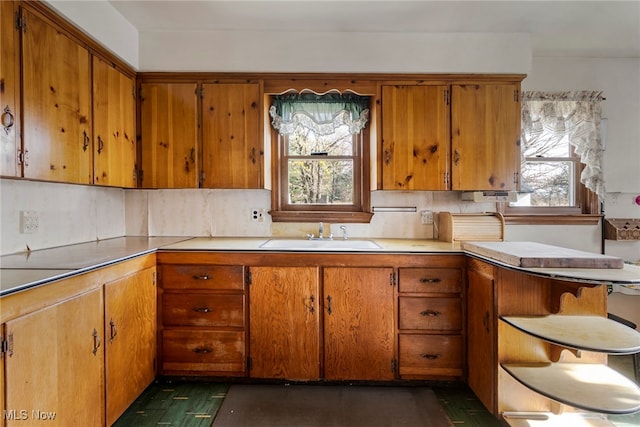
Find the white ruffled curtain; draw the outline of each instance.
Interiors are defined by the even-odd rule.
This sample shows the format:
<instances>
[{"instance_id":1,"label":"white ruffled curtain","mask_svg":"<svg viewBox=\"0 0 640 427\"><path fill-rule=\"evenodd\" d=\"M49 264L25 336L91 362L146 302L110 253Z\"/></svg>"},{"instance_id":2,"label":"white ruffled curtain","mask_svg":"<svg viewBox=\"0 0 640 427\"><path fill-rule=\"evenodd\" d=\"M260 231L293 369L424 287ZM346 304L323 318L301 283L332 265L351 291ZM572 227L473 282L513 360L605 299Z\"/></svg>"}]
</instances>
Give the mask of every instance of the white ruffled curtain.
<instances>
[{"instance_id":1,"label":"white ruffled curtain","mask_svg":"<svg viewBox=\"0 0 640 427\"><path fill-rule=\"evenodd\" d=\"M560 138L567 137L581 161L585 166L581 176L581 182L603 200L606 191L603 178L602 163L603 151L600 128L602 92L594 91L556 92L524 91L522 99L522 135L523 153L527 153L527 148L539 145L542 136L548 137L549 133L542 130L552 130L556 137Z\"/></svg>"},{"instance_id":2,"label":"white ruffled curtain","mask_svg":"<svg viewBox=\"0 0 640 427\"><path fill-rule=\"evenodd\" d=\"M357 134L365 127L369 116L369 97L349 94L333 94L297 93L275 96L269 111L272 121L272 126L282 135L290 135L300 128L313 130L316 135L329 135L334 133L335 129L343 125L347 125L351 134Z\"/></svg>"}]
</instances>

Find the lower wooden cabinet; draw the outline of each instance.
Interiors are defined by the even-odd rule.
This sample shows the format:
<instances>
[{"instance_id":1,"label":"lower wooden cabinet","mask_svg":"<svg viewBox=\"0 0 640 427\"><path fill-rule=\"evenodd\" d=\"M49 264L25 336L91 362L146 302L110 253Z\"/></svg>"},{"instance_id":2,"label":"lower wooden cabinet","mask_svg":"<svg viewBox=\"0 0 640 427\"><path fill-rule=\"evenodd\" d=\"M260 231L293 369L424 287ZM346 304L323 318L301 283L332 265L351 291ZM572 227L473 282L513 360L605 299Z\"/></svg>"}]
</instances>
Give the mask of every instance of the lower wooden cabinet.
<instances>
[{"instance_id":1,"label":"lower wooden cabinet","mask_svg":"<svg viewBox=\"0 0 640 427\"><path fill-rule=\"evenodd\" d=\"M246 341L245 336L246 306L244 267L240 265L184 264L160 263L161 286L159 297L159 357L161 361L159 372L166 375L189 375L242 376L246 375Z\"/></svg>"},{"instance_id":2,"label":"lower wooden cabinet","mask_svg":"<svg viewBox=\"0 0 640 427\"><path fill-rule=\"evenodd\" d=\"M156 342L156 293L155 266L108 283L104 286L105 304L105 329L104 333L106 385L106 413L107 425L113 424L155 378Z\"/></svg>"},{"instance_id":3,"label":"lower wooden cabinet","mask_svg":"<svg viewBox=\"0 0 640 427\"><path fill-rule=\"evenodd\" d=\"M105 424L104 399L104 335L104 302L102 289L98 288L67 300L7 322L5 326L8 345L5 362L6 411L3 415L7 427L43 424L49 426L101 426Z\"/></svg>"},{"instance_id":4,"label":"lower wooden cabinet","mask_svg":"<svg viewBox=\"0 0 640 427\"><path fill-rule=\"evenodd\" d=\"M404 379L423 379L458 378L463 375L464 360L463 321L463 269L459 268L399 268L399 277L398 309L399 317L399 376Z\"/></svg>"},{"instance_id":5,"label":"lower wooden cabinet","mask_svg":"<svg viewBox=\"0 0 640 427\"><path fill-rule=\"evenodd\" d=\"M324 346L325 380L391 380L395 378L394 309L393 299L394 293L394 270L390 267L324 267Z\"/></svg>"},{"instance_id":6,"label":"lower wooden cabinet","mask_svg":"<svg viewBox=\"0 0 640 427\"><path fill-rule=\"evenodd\" d=\"M250 376L256 378L279 378L297 380L316 380L321 377L320 352L320 324L322 313L319 298L319 267L250 267L251 276L250 295L250 357L251 363Z\"/></svg>"}]
</instances>

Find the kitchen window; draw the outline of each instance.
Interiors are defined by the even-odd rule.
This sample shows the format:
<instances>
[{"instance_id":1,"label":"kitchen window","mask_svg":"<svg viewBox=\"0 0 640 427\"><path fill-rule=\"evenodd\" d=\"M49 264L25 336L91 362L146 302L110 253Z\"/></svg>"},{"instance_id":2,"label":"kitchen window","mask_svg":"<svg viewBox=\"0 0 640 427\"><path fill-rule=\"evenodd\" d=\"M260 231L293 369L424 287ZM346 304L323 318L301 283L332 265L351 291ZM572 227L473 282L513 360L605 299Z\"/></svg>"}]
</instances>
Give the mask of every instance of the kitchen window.
<instances>
[{"instance_id":1,"label":"kitchen window","mask_svg":"<svg viewBox=\"0 0 640 427\"><path fill-rule=\"evenodd\" d=\"M274 163L273 202L272 217L274 221L287 221L368 222L371 217L369 205L369 132L367 128L369 113L369 98L351 93L334 93L317 94L309 92L276 95L271 98L272 138L275 143L274 157L278 160Z\"/></svg>"},{"instance_id":2,"label":"kitchen window","mask_svg":"<svg viewBox=\"0 0 640 427\"><path fill-rule=\"evenodd\" d=\"M564 92L558 93L524 92L522 103L522 143L521 186L518 201L503 206L503 213L508 223L583 223L596 221L599 217L598 195L604 195L604 183L602 178L601 161L603 146L601 139L601 115L600 102L602 98L600 92Z\"/></svg>"}]
</instances>

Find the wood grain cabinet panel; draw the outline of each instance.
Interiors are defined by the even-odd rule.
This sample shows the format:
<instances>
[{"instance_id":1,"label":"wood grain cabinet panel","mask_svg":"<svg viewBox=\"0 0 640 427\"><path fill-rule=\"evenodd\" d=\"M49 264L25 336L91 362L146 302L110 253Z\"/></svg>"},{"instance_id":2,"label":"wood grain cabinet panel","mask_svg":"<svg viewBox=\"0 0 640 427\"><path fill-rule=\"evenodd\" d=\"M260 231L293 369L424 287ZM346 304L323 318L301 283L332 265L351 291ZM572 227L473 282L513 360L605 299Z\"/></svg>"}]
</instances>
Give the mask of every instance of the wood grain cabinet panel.
<instances>
[{"instance_id":1,"label":"wood grain cabinet panel","mask_svg":"<svg viewBox=\"0 0 640 427\"><path fill-rule=\"evenodd\" d=\"M382 189L395 190L448 190L447 173L449 172L450 140L449 85L382 85L382 126L381 161Z\"/></svg>"},{"instance_id":2,"label":"wood grain cabinet panel","mask_svg":"<svg viewBox=\"0 0 640 427\"><path fill-rule=\"evenodd\" d=\"M87 184L93 183L93 166L91 136L91 61L89 51L66 35L51 23L28 10L22 9L23 30L22 35L22 71L24 170L24 177L52 181Z\"/></svg>"},{"instance_id":3,"label":"wood grain cabinet panel","mask_svg":"<svg viewBox=\"0 0 640 427\"><path fill-rule=\"evenodd\" d=\"M501 84L484 84L453 85L451 106L452 148L452 181L451 190L517 190L519 183L520 161L520 120L521 111L519 83Z\"/></svg>"},{"instance_id":4,"label":"wood grain cabinet panel","mask_svg":"<svg viewBox=\"0 0 640 427\"><path fill-rule=\"evenodd\" d=\"M461 375L463 359L463 341L460 335L435 335L413 334L401 334L399 338L399 372L402 377L432 375L449 376L454 377Z\"/></svg>"},{"instance_id":5,"label":"wood grain cabinet panel","mask_svg":"<svg viewBox=\"0 0 640 427\"><path fill-rule=\"evenodd\" d=\"M244 296L240 294L236 295L220 295L185 293L179 294L163 294L162 310L162 320L164 325L177 325L208 326L212 327L219 326L230 326L243 328L244 324Z\"/></svg>"},{"instance_id":6,"label":"wood grain cabinet panel","mask_svg":"<svg viewBox=\"0 0 640 427\"><path fill-rule=\"evenodd\" d=\"M0 175L4 176L17 177L23 175L18 160L18 155L21 148L19 135L20 115L20 50L19 31L15 22L15 15L18 11L18 2L8 0L0 2L0 55L2 59L0 65Z\"/></svg>"},{"instance_id":7,"label":"wood grain cabinet panel","mask_svg":"<svg viewBox=\"0 0 640 427\"><path fill-rule=\"evenodd\" d=\"M402 379L427 379L462 378L464 371L464 335L465 331L464 318L464 284L462 268L441 268L435 267L399 267L398 302L398 316L399 374Z\"/></svg>"},{"instance_id":8,"label":"wood grain cabinet panel","mask_svg":"<svg viewBox=\"0 0 640 427\"><path fill-rule=\"evenodd\" d=\"M156 293L155 266L108 283L104 285L105 303L105 333L106 393L106 413L107 425L113 424L155 378L156 344Z\"/></svg>"},{"instance_id":9,"label":"wood grain cabinet panel","mask_svg":"<svg viewBox=\"0 0 640 427\"><path fill-rule=\"evenodd\" d=\"M53 426L105 426L104 397L104 305L103 292L100 288L10 321L6 323L6 335L12 344L4 360L5 365L6 409L19 411L10 418L3 414L7 427L42 424ZM21 418L20 410L26 411L23 415L28 418Z\"/></svg>"},{"instance_id":10,"label":"wood grain cabinet panel","mask_svg":"<svg viewBox=\"0 0 640 427\"><path fill-rule=\"evenodd\" d=\"M417 329L439 331L450 331L459 332L462 328L462 310L460 298L406 297L399 297L399 328L405 330Z\"/></svg>"},{"instance_id":11,"label":"wood grain cabinet panel","mask_svg":"<svg viewBox=\"0 0 640 427\"><path fill-rule=\"evenodd\" d=\"M94 184L133 188L137 186L136 161L135 104L135 84L133 79L99 58L93 57L93 88Z\"/></svg>"},{"instance_id":12,"label":"wood grain cabinet panel","mask_svg":"<svg viewBox=\"0 0 640 427\"><path fill-rule=\"evenodd\" d=\"M174 373L178 372L188 375L200 375L206 373L221 373L229 375L235 375L243 373L245 369L245 344L243 331L209 330L181 328L177 329L165 329L162 334L163 345L162 350L163 369L165 373Z\"/></svg>"},{"instance_id":13,"label":"wood grain cabinet panel","mask_svg":"<svg viewBox=\"0 0 640 427\"><path fill-rule=\"evenodd\" d=\"M246 302L244 266L199 264L195 265L167 264L160 264L161 291L159 295L159 328L160 332L158 356L161 361L160 373L168 375L181 375L242 376L246 375Z\"/></svg>"},{"instance_id":14,"label":"wood grain cabinet panel","mask_svg":"<svg viewBox=\"0 0 640 427\"><path fill-rule=\"evenodd\" d=\"M329 380L391 380L395 378L394 312L393 296L394 288L390 279L393 275L393 269L385 267L358 268L338 267L324 268L324 330L325 378Z\"/></svg>"},{"instance_id":15,"label":"wood grain cabinet panel","mask_svg":"<svg viewBox=\"0 0 640 427\"><path fill-rule=\"evenodd\" d=\"M141 172L140 186L146 188L198 188L198 169L199 165L198 148L199 125L198 121L199 107L196 83L141 83L140 88L139 105L140 115L141 159Z\"/></svg>"},{"instance_id":16,"label":"wood grain cabinet panel","mask_svg":"<svg viewBox=\"0 0 640 427\"><path fill-rule=\"evenodd\" d=\"M256 83L217 83L213 84L203 84L203 95L202 106L203 128L202 150L203 155L201 187L208 188L249 189L262 188L263 176L263 145L261 128L262 116L260 97L260 85Z\"/></svg>"},{"instance_id":17,"label":"wood grain cabinet panel","mask_svg":"<svg viewBox=\"0 0 640 427\"><path fill-rule=\"evenodd\" d=\"M260 378L274 378L304 380L315 380L320 378L320 318L322 314L319 299L319 267L255 267L251 266L250 304L250 325L251 377Z\"/></svg>"}]
</instances>

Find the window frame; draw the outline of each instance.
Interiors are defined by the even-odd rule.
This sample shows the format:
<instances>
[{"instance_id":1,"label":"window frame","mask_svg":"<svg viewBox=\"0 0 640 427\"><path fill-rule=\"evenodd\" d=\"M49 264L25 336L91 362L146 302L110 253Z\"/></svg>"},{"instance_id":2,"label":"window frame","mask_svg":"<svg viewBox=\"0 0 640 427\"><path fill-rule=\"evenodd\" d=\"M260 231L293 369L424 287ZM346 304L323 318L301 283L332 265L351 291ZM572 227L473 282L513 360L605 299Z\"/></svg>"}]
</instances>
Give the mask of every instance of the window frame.
<instances>
[{"instance_id":1,"label":"window frame","mask_svg":"<svg viewBox=\"0 0 640 427\"><path fill-rule=\"evenodd\" d=\"M265 93L265 110L271 143L271 180L272 184L271 193L271 209L269 213L273 222L317 222L340 223L369 223L374 215L371 211L371 137L376 134L370 130L375 125L374 116L377 103L375 94L361 93L354 89L348 88L349 91L370 97L370 119L365 127L357 137L359 143L354 148L354 192L352 205L311 205L295 206L285 202L288 191L288 184L285 171L287 164L284 160L284 154L285 144L281 143L279 132L273 127L268 119L268 106L272 105L271 97L278 93ZM317 91L312 87L306 86L304 87L317 93L326 93L327 82L323 82L322 90ZM344 92L342 85L338 84L339 91ZM359 163L359 169L355 163Z\"/></svg>"}]
</instances>

